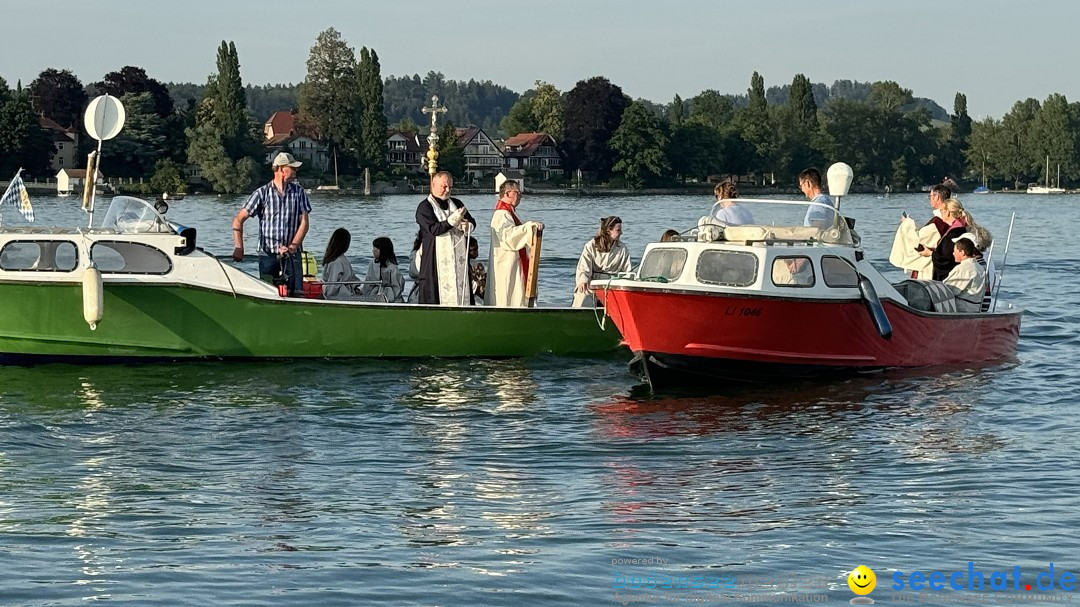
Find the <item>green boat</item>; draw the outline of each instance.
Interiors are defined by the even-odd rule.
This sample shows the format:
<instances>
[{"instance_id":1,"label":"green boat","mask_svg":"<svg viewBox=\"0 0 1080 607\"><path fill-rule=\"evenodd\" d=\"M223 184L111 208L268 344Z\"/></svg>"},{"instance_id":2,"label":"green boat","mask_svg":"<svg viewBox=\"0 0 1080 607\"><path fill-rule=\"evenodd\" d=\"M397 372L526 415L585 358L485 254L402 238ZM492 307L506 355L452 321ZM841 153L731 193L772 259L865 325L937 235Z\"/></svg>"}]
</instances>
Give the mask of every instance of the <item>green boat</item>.
<instances>
[{"instance_id":1,"label":"green boat","mask_svg":"<svg viewBox=\"0 0 1080 607\"><path fill-rule=\"evenodd\" d=\"M3 227L0 236L0 364L131 362L192 359L420 357L519 357L539 354L590 355L614 352L621 338L614 326L600 327L592 309L463 307L335 301L281 297L276 288L196 247L196 231L172 222L145 200L123 196L114 198L99 228Z\"/></svg>"}]
</instances>

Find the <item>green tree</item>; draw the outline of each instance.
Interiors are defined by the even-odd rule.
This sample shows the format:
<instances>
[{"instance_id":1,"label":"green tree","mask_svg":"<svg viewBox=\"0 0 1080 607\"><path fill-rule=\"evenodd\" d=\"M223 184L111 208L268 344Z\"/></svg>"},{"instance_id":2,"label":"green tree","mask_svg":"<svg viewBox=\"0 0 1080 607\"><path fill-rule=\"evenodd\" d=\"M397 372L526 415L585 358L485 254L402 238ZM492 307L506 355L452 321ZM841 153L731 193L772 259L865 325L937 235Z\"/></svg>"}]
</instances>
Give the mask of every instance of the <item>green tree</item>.
<instances>
[{"instance_id":1,"label":"green tree","mask_svg":"<svg viewBox=\"0 0 1080 607\"><path fill-rule=\"evenodd\" d=\"M512 137L520 133L535 132L539 130L539 126L535 119L533 111L533 96L526 94L521 97L510 109L508 114L503 118L500 124L500 128L505 132L508 137Z\"/></svg>"},{"instance_id":2,"label":"green tree","mask_svg":"<svg viewBox=\"0 0 1080 607\"><path fill-rule=\"evenodd\" d=\"M209 77L206 96L196 110L195 127L187 129L189 162L199 165L206 179L217 192L238 193L249 189L258 171L258 159L263 154L259 140L259 132L248 116L237 52L234 43L222 41L217 53L217 73Z\"/></svg>"},{"instance_id":3,"label":"green tree","mask_svg":"<svg viewBox=\"0 0 1080 607\"><path fill-rule=\"evenodd\" d=\"M711 175L720 173L724 170L726 156L724 137L720 130L709 125L694 121L689 121L674 127L667 148L667 155L672 171L685 182L687 178L705 180Z\"/></svg>"},{"instance_id":4,"label":"green tree","mask_svg":"<svg viewBox=\"0 0 1080 607\"><path fill-rule=\"evenodd\" d=\"M364 47L361 51L361 58L357 68L357 75L361 113L359 130L361 139L360 148L361 167L369 168L374 172L386 170L386 146L387 120L384 113L383 82L380 74L381 70L377 53Z\"/></svg>"},{"instance_id":5,"label":"green tree","mask_svg":"<svg viewBox=\"0 0 1080 607\"><path fill-rule=\"evenodd\" d=\"M985 120L973 122L968 147L964 152L967 165L978 171L981 177L984 173L988 181L996 179L1005 180L1013 177L1007 159L1009 152L1009 137L1000 121L987 116Z\"/></svg>"},{"instance_id":6,"label":"green tree","mask_svg":"<svg viewBox=\"0 0 1080 607\"><path fill-rule=\"evenodd\" d=\"M954 104L953 113L950 117L950 123L951 127L945 151L947 155L944 163L949 174L963 176L968 174L966 159L966 155L972 130L972 120L967 111L967 100L964 94L957 92L954 98ZM978 168L982 164L975 164L971 168Z\"/></svg>"},{"instance_id":7,"label":"green tree","mask_svg":"<svg viewBox=\"0 0 1080 607\"><path fill-rule=\"evenodd\" d=\"M332 27L318 34L307 61L307 75L299 90L299 104L301 112L311 117L321 138L327 141L332 150L347 150L360 166L365 160L361 144L360 121L363 109L358 80L358 66L354 51L342 40L339 32Z\"/></svg>"},{"instance_id":8,"label":"green tree","mask_svg":"<svg viewBox=\"0 0 1080 607\"><path fill-rule=\"evenodd\" d=\"M151 174L158 160L166 155L165 145L166 141L165 122L156 112L151 94L147 92L126 94L119 98L125 109L126 116L123 130L106 146L102 148L101 171L111 176L124 177L143 177Z\"/></svg>"},{"instance_id":9,"label":"green tree","mask_svg":"<svg viewBox=\"0 0 1080 607\"><path fill-rule=\"evenodd\" d=\"M107 94L118 98L130 93L136 94L146 92L151 94L153 101L153 107L160 117L164 118L172 114L175 110L174 103L167 87L157 80L149 77L143 68L132 66L126 66L117 71L107 73L102 81L94 83L92 87L98 95Z\"/></svg>"},{"instance_id":10,"label":"green tree","mask_svg":"<svg viewBox=\"0 0 1080 607\"><path fill-rule=\"evenodd\" d=\"M868 101L873 105L887 111L899 111L902 107L910 104L914 101L911 90L903 88L897 83L893 81L883 81L872 83Z\"/></svg>"},{"instance_id":11,"label":"green tree","mask_svg":"<svg viewBox=\"0 0 1080 607\"><path fill-rule=\"evenodd\" d=\"M51 176L50 163L54 150L51 139L45 130L41 128L37 114L32 105L29 94L18 83L14 92L8 92L5 82L0 97L7 99L0 104L0 178L9 179L21 166L32 176Z\"/></svg>"},{"instance_id":12,"label":"green tree","mask_svg":"<svg viewBox=\"0 0 1080 607\"><path fill-rule=\"evenodd\" d=\"M392 127L394 129L404 133L415 135L419 133L420 129L419 125L414 122L410 118L406 117L401 120Z\"/></svg>"},{"instance_id":13,"label":"green tree","mask_svg":"<svg viewBox=\"0 0 1080 607\"><path fill-rule=\"evenodd\" d=\"M665 151L668 141L664 123L640 102L636 101L630 104L624 112L621 123L612 136L610 144L618 159L613 168L624 175L628 186L633 190L644 186L647 180L660 176L670 169Z\"/></svg>"},{"instance_id":14,"label":"green tree","mask_svg":"<svg viewBox=\"0 0 1080 607\"><path fill-rule=\"evenodd\" d=\"M682 98L677 94L676 94L671 105L668 110L668 119L673 129L681 126L685 119L685 108Z\"/></svg>"},{"instance_id":15,"label":"green tree","mask_svg":"<svg viewBox=\"0 0 1080 607\"><path fill-rule=\"evenodd\" d=\"M182 175L181 167L175 162L169 159L158 160L155 166L155 170L153 175L150 180L150 188L153 193L182 193L186 191L186 183Z\"/></svg>"},{"instance_id":16,"label":"green tree","mask_svg":"<svg viewBox=\"0 0 1080 607\"><path fill-rule=\"evenodd\" d=\"M1045 174L1040 181L1054 183L1056 175L1056 167L1060 165L1062 176L1067 179L1074 179L1080 176L1080 171L1076 161L1077 132L1080 127L1065 97L1059 94L1051 94L1042 104L1032 120L1029 135L1029 168L1036 174ZM1047 158L1049 158L1050 174L1045 176Z\"/></svg>"},{"instance_id":17,"label":"green tree","mask_svg":"<svg viewBox=\"0 0 1080 607\"><path fill-rule=\"evenodd\" d=\"M819 152L817 139L819 128L816 103L814 97L811 82L802 74L796 74L789 89L788 102L777 112L778 134L776 171L780 180L786 183L795 179L799 172L808 167L822 165L825 157Z\"/></svg>"},{"instance_id":18,"label":"green tree","mask_svg":"<svg viewBox=\"0 0 1080 607\"><path fill-rule=\"evenodd\" d=\"M704 90L690 100L690 119L697 122L711 126L717 129L727 128L733 120L735 115L735 108L730 96L720 94L717 90Z\"/></svg>"},{"instance_id":19,"label":"green tree","mask_svg":"<svg viewBox=\"0 0 1080 607\"><path fill-rule=\"evenodd\" d=\"M81 118L89 101L83 85L70 70L58 70L50 68L41 72L29 85L30 98L34 109L67 129L81 123Z\"/></svg>"},{"instance_id":20,"label":"green tree","mask_svg":"<svg viewBox=\"0 0 1080 607\"><path fill-rule=\"evenodd\" d=\"M537 80L535 84L535 94L532 100L531 109L537 131L546 133L559 141L563 138L563 118L565 110L565 103L561 92L551 84Z\"/></svg>"},{"instance_id":21,"label":"green tree","mask_svg":"<svg viewBox=\"0 0 1080 607\"><path fill-rule=\"evenodd\" d=\"M602 180L610 175L616 160L615 154L610 146L611 137L621 122L623 113L630 101L621 88L598 76L587 80L579 81L567 95L563 121L564 135L562 146L566 156L566 170L573 171L578 169L595 172Z\"/></svg>"},{"instance_id":22,"label":"green tree","mask_svg":"<svg viewBox=\"0 0 1080 607\"><path fill-rule=\"evenodd\" d=\"M1005 132L1006 146L1004 164L1007 173L1012 176L1015 187L1038 178L1042 171L1042 159L1036 150L1037 144L1031 136L1032 126L1041 106L1037 99L1029 98L1022 101L1017 101L1002 120L1002 127Z\"/></svg>"},{"instance_id":23,"label":"green tree","mask_svg":"<svg viewBox=\"0 0 1080 607\"><path fill-rule=\"evenodd\" d=\"M886 104L838 99L831 102L824 111L825 119L824 130L825 149L830 156L848 161L861 181L879 186L890 184L897 187L906 187L918 182L941 181L940 167L934 163L940 153L928 112L921 108L912 112L902 112L897 109L888 109Z\"/></svg>"},{"instance_id":24,"label":"green tree","mask_svg":"<svg viewBox=\"0 0 1080 607\"><path fill-rule=\"evenodd\" d=\"M456 128L452 122L447 121L440 130L439 138L439 155L437 161L437 170L449 172L456 180L464 178L466 163L463 149L457 145L458 136Z\"/></svg>"},{"instance_id":25,"label":"green tree","mask_svg":"<svg viewBox=\"0 0 1080 607\"><path fill-rule=\"evenodd\" d=\"M748 163L748 169L759 173L771 170L777 147L775 135L776 129L772 122L766 99L763 78L755 71L751 78L751 86L748 90L748 105L739 112L737 118L740 134L754 152Z\"/></svg>"}]
</instances>

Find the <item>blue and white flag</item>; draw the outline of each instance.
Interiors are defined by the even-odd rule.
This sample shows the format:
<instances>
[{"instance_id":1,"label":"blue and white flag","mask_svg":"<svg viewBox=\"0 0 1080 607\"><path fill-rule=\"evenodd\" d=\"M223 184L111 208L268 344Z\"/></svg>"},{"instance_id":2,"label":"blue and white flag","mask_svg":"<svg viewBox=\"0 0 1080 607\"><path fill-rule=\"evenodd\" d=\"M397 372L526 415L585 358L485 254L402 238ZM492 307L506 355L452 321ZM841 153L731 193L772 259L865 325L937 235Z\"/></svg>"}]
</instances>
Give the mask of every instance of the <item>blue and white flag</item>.
<instances>
[{"instance_id":1,"label":"blue and white flag","mask_svg":"<svg viewBox=\"0 0 1080 607\"><path fill-rule=\"evenodd\" d=\"M0 207L6 204L10 204L17 207L22 216L29 222L34 222L34 213L28 192L21 178L21 170L12 180L2 197L0 197Z\"/></svg>"}]
</instances>

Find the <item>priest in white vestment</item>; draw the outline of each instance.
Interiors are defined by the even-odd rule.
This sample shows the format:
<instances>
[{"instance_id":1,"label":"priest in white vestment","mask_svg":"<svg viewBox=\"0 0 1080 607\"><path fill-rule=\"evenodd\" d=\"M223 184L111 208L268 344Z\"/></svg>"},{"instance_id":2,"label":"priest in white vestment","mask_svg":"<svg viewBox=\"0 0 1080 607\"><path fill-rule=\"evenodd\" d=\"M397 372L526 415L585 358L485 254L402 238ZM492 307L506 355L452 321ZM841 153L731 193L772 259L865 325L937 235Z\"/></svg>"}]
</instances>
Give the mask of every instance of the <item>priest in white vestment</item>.
<instances>
[{"instance_id":1,"label":"priest in white vestment","mask_svg":"<svg viewBox=\"0 0 1080 607\"><path fill-rule=\"evenodd\" d=\"M527 307L526 280L529 272L530 244L534 234L543 230L543 224L535 221L521 222L515 213L521 199L520 187L514 180L507 180L500 187L500 197L490 223L491 231L488 272L485 299L485 304L506 307Z\"/></svg>"}]
</instances>

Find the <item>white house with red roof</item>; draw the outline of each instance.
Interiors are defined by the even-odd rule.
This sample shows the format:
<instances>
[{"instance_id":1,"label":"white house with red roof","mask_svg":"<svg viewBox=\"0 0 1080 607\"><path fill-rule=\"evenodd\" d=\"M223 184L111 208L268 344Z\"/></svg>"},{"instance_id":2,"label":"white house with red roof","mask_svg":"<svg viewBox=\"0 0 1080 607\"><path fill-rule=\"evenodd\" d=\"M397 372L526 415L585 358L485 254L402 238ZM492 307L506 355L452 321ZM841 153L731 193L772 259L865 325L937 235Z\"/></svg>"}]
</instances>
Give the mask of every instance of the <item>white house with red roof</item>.
<instances>
[{"instance_id":1,"label":"white house with red roof","mask_svg":"<svg viewBox=\"0 0 1080 607\"><path fill-rule=\"evenodd\" d=\"M558 151L554 138L545 133L530 132L532 133L521 133L507 139L503 146L502 152L505 159L505 168L525 171L544 180L548 179L554 174L562 173L562 158Z\"/></svg>"},{"instance_id":2,"label":"white house with red roof","mask_svg":"<svg viewBox=\"0 0 1080 607\"><path fill-rule=\"evenodd\" d=\"M264 146L267 151L267 163L277 153L284 150L288 150L299 160L317 169L324 169L328 166L329 154L329 147L326 142L322 141L313 133L309 133L297 128L294 115L288 111L277 111L272 114L264 124Z\"/></svg>"}]
</instances>

